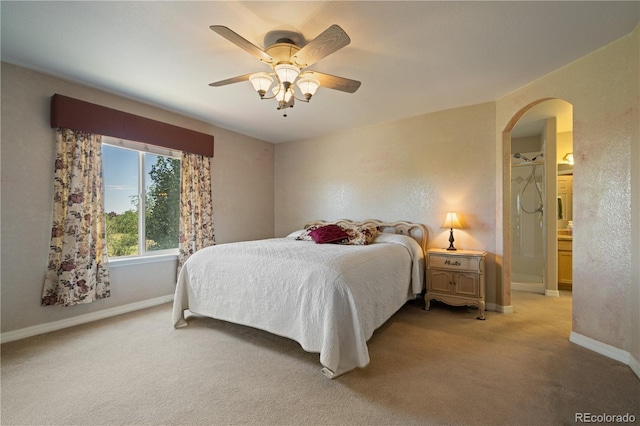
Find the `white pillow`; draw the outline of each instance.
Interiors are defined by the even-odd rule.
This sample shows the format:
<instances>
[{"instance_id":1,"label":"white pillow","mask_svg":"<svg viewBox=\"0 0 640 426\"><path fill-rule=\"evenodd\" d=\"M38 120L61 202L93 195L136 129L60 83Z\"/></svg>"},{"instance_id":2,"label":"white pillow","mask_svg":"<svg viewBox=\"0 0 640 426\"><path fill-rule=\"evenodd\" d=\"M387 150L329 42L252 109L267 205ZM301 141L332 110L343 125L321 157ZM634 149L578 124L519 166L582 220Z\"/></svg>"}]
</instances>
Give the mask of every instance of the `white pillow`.
<instances>
[{"instance_id":1,"label":"white pillow","mask_svg":"<svg viewBox=\"0 0 640 426\"><path fill-rule=\"evenodd\" d=\"M293 232L286 236L286 238L295 239L299 236L305 233L305 230L297 230Z\"/></svg>"}]
</instances>

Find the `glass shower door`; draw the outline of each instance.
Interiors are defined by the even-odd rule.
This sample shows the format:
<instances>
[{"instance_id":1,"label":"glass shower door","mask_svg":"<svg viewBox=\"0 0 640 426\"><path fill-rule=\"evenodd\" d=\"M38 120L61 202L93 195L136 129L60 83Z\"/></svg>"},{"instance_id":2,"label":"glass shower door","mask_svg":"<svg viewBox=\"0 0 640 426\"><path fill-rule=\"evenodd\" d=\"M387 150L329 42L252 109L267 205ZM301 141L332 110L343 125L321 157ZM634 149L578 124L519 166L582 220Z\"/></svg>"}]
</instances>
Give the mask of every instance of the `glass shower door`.
<instances>
[{"instance_id":1,"label":"glass shower door","mask_svg":"<svg viewBox=\"0 0 640 426\"><path fill-rule=\"evenodd\" d=\"M545 254L544 231L544 163L521 163L512 165L511 170L512 180L511 184L512 220L512 289L540 292L544 293L544 268Z\"/></svg>"}]
</instances>

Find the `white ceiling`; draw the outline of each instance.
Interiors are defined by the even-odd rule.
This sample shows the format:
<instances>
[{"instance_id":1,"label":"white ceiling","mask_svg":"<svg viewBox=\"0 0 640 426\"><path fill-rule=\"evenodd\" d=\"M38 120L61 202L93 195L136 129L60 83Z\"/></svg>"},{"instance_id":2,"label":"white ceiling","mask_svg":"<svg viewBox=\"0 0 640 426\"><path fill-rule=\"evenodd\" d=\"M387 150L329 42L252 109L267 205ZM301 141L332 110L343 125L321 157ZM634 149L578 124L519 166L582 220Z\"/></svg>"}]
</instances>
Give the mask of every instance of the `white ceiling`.
<instances>
[{"instance_id":1,"label":"white ceiling","mask_svg":"<svg viewBox=\"0 0 640 426\"><path fill-rule=\"evenodd\" d=\"M510 2L458 1L354 2L259 2L176 1L130 2L82 1L12 2L2 0L1 5L1 56L3 61L41 71L129 97L273 143L291 141L436 111L494 100L631 32L640 19L640 2L514 1ZM362 81L362 87L352 94L321 88L309 104L298 103L285 119L272 100L260 101L248 82L217 88L208 87L208 83L258 71L269 71L267 66L208 28L213 24L226 26L263 49L280 31L296 31L308 42L334 23L340 25L351 38L351 44L316 63L309 69Z\"/></svg>"}]
</instances>

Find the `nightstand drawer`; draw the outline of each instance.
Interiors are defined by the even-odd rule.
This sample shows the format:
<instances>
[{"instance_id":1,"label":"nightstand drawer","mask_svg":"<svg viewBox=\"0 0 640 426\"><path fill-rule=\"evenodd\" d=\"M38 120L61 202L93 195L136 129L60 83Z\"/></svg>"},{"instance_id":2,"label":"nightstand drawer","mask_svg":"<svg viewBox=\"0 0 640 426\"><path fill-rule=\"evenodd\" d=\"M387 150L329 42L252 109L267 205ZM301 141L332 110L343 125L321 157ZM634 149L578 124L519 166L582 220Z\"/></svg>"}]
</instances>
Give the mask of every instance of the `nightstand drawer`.
<instances>
[{"instance_id":1,"label":"nightstand drawer","mask_svg":"<svg viewBox=\"0 0 640 426\"><path fill-rule=\"evenodd\" d=\"M480 263L482 259L477 257L449 256L439 254L437 255L429 255L429 268L456 270L479 271L480 269Z\"/></svg>"}]
</instances>

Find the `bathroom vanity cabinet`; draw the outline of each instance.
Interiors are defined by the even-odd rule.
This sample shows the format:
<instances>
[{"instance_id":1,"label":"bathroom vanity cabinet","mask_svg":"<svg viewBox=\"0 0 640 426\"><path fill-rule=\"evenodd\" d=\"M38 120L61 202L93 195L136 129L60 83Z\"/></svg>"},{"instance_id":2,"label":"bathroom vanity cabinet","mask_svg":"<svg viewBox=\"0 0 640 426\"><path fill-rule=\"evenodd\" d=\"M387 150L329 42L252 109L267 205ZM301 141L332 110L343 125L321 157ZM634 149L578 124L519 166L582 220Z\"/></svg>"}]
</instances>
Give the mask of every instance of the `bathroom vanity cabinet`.
<instances>
[{"instance_id":1,"label":"bathroom vanity cabinet","mask_svg":"<svg viewBox=\"0 0 640 426\"><path fill-rule=\"evenodd\" d=\"M572 237L568 236L558 235L558 290L572 290Z\"/></svg>"}]
</instances>

